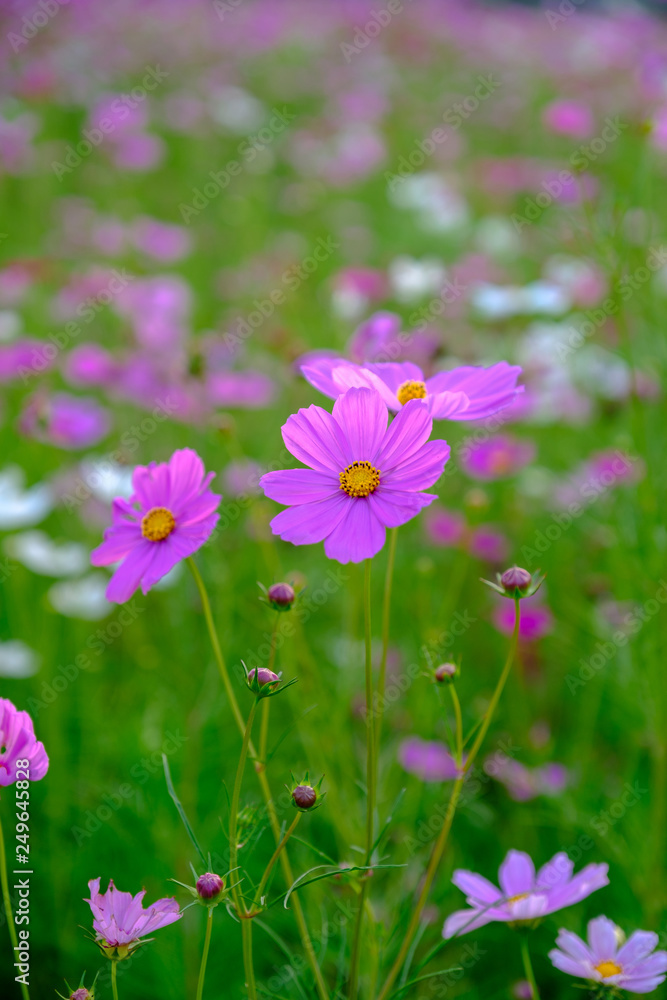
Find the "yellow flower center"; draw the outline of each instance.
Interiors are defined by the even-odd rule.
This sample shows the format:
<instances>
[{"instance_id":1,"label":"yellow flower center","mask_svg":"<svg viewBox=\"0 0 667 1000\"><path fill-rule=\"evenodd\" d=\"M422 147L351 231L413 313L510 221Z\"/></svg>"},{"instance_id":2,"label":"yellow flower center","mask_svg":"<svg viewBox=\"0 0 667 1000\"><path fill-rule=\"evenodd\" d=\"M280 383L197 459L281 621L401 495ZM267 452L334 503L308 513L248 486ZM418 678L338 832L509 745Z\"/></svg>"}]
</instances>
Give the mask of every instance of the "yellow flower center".
<instances>
[{"instance_id":1,"label":"yellow flower center","mask_svg":"<svg viewBox=\"0 0 667 1000\"><path fill-rule=\"evenodd\" d=\"M397 391L397 397L400 404L405 405L410 399L424 399L427 394L426 385L423 381L408 380L400 385Z\"/></svg>"},{"instance_id":2,"label":"yellow flower center","mask_svg":"<svg viewBox=\"0 0 667 1000\"><path fill-rule=\"evenodd\" d=\"M508 904L512 903L528 898L529 893L522 893L508 898L507 901Z\"/></svg>"},{"instance_id":3,"label":"yellow flower center","mask_svg":"<svg viewBox=\"0 0 667 1000\"><path fill-rule=\"evenodd\" d=\"M340 473L340 489L352 497L365 497L377 490L380 480L380 471L375 468L367 461L355 461Z\"/></svg>"},{"instance_id":4,"label":"yellow flower center","mask_svg":"<svg viewBox=\"0 0 667 1000\"><path fill-rule=\"evenodd\" d=\"M141 524L142 536L152 542L160 541L168 537L172 533L175 528L175 520L171 511L164 507L154 507L143 518Z\"/></svg>"},{"instance_id":5,"label":"yellow flower center","mask_svg":"<svg viewBox=\"0 0 667 1000\"><path fill-rule=\"evenodd\" d=\"M604 978L620 974L622 971L622 967L612 961L604 961L595 966L595 968L600 974Z\"/></svg>"}]
</instances>

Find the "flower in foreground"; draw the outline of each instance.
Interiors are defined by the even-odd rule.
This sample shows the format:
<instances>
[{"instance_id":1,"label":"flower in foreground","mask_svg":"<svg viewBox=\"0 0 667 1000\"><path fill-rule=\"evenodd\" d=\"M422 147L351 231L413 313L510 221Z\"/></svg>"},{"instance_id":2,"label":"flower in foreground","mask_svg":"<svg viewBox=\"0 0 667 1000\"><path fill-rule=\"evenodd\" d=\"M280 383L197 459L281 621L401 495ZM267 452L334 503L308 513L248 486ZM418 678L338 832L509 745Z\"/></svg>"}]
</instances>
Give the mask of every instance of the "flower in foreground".
<instances>
[{"instance_id":1,"label":"flower in foreground","mask_svg":"<svg viewBox=\"0 0 667 1000\"><path fill-rule=\"evenodd\" d=\"M665 980L667 969L667 951L654 951L660 940L655 932L637 930L625 942L623 932L608 917L600 916L588 922L588 943L584 942L579 936L561 928L556 943L559 947L549 952L549 957L556 968L571 975L636 993L647 993L652 991Z\"/></svg>"},{"instance_id":2,"label":"flower in foreground","mask_svg":"<svg viewBox=\"0 0 667 1000\"><path fill-rule=\"evenodd\" d=\"M478 928L490 922L534 922L547 915L579 902L596 890L608 884L608 865L592 863L583 868L578 874L573 874L574 864L563 851L558 853L536 873L532 859L525 852L510 850L499 869L500 889L482 876L466 870L455 870L451 881L466 894L470 909L457 911L447 918L443 931L444 939Z\"/></svg>"},{"instance_id":3,"label":"flower in foreground","mask_svg":"<svg viewBox=\"0 0 667 1000\"><path fill-rule=\"evenodd\" d=\"M524 388L515 384L523 369L500 362L488 368L468 366L438 373L427 380L419 367L410 362L356 365L344 358L325 358L312 359L301 367L302 374L316 388L329 397L336 398L350 388L363 386L377 390L390 410L398 411L413 399L424 399L433 419L479 420L507 407Z\"/></svg>"},{"instance_id":4,"label":"flower in foreground","mask_svg":"<svg viewBox=\"0 0 667 1000\"><path fill-rule=\"evenodd\" d=\"M221 497L207 489L215 473L205 474L202 460L191 448L175 451L168 462L135 467L132 480L133 492L128 501L117 497L112 504L112 526L105 531L103 543L90 554L93 565L102 566L121 561L109 584L106 594L108 600L122 604L141 586L144 595L180 561L196 552L209 538L218 520L217 508Z\"/></svg>"},{"instance_id":5,"label":"flower in foreground","mask_svg":"<svg viewBox=\"0 0 667 1000\"><path fill-rule=\"evenodd\" d=\"M9 699L0 698L0 786L7 786L13 784L18 780L40 780L46 775L49 765L49 759L42 743L36 740L32 719L27 712L18 710Z\"/></svg>"},{"instance_id":6,"label":"flower in foreground","mask_svg":"<svg viewBox=\"0 0 667 1000\"><path fill-rule=\"evenodd\" d=\"M377 392L366 388L352 388L337 399L332 414L314 404L289 417L281 431L288 451L310 468L269 472L259 482L268 498L290 506L271 521L273 533L296 545L324 542L326 556L342 563L359 562L376 554L383 547L387 527L397 527L415 516L437 497L423 491L439 479L451 450L443 440L428 441L432 427L431 415L422 400L412 400L404 406L389 428L387 407Z\"/></svg>"},{"instance_id":7,"label":"flower in foreground","mask_svg":"<svg viewBox=\"0 0 667 1000\"><path fill-rule=\"evenodd\" d=\"M141 939L159 929L173 923L182 916L175 898L163 898L143 909L144 889L133 897L131 893L119 891L111 880L106 893L100 895L100 877L89 881L90 898L85 900L90 906L94 917L93 926L97 936L96 940L100 948L109 959L124 959L142 943Z\"/></svg>"}]
</instances>

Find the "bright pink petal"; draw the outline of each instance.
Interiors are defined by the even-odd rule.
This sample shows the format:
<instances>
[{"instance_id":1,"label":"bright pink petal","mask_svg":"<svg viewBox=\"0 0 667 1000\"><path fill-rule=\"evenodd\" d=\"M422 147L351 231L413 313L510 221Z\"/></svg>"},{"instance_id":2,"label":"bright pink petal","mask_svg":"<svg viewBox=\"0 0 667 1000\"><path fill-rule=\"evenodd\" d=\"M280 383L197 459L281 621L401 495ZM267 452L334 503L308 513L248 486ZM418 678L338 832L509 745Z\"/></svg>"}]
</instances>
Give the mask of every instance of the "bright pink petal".
<instances>
[{"instance_id":1,"label":"bright pink petal","mask_svg":"<svg viewBox=\"0 0 667 1000\"><path fill-rule=\"evenodd\" d=\"M350 449L355 461L371 461L379 449L387 428L388 416L387 408L378 394L371 389L361 388L357 389L353 388L337 399L333 409L333 416L348 440Z\"/></svg>"},{"instance_id":2,"label":"bright pink petal","mask_svg":"<svg viewBox=\"0 0 667 1000\"><path fill-rule=\"evenodd\" d=\"M338 424L328 412L312 404L308 409L302 409L289 417L282 429L283 439L288 450L305 465L322 472L334 472L337 477L343 469L354 460L345 436Z\"/></svg>"},{"instance_id":3,"label":"bright pink petal","mask_svg":"<svg viewBox=\"0 0 667 1000\"><path fill-rule=\"evenodd\" d=\"M260 485L263 489L266 496L277 502L289 505L306 503L324 499L340 490L340 479L331 473L324 473L310 469L291 469L271 472L264 475L260 480Z\"/></svg>"},{"instance_id":4,"label":"bright pink petal","mask_svg":"<svg viewBox=\"0 0 667 1000\"><path fill-rule=\"evenodd\" d=\"M479 928L498 918L493 911L488 910L467 909L453 912L446 920L443 929L443 937L447 939Z\"/></svg>"},{"instance_id":5,"label":"bright pink petal","mask_svg":"<svg viewBox=\"0 0 667 1000\"><path fill-rule=\"evenodd\" d=\"M323 541L336 527L344 516L348 506L353 500L340 490L337 495L317 502L296 505L281 512L271 521L272 532L283 539L296 545L311 544Z\"/></svg>"},{"instance_id":6,"label":"bright pink petal","mask_svg":"<svg viewBox=\"0 0 667 1000\"><path fill-rule=\"evenodd\" d=\"M143 539L127 556L123 562L114 573L107 588L106 596L109 601L123 604L138 588L142 577L147 570L155 556L155 543Z\"/></svg>"},{"instance_id":7,"label":"bright pink petal","mask_svg":"<svg viewBox=\"0 0 667 1000\"><path fill-rule=\"evenodd\" d=\"M171 495L171 483L169 466L165 463L152 463L147 466L139 466L134 469L132 480L134 493L132 499L138 501L144 512L156 506L168 506Z\"/></svg>"},{"instance_id":8,"label":"bright pink petal","mask_svg":"<svg viewBox=\"0 0 667 1000\"><path fill-rule=\"evenodd\" d=\"M466 894L469 899L484 905L491 904L503 899L502 892L488 880L479 874L466 870L454 870L452 877L452 883Z\"/></svg>"},{"instance_id":9,"label":"bright pink petal","mask_svg":"<svg viewBox=\"0 0 667 1000\"><path fill-rule=\"evenodd\" d=\"M203 461L195 451L189 448L174 451L169 461L170 494L165 503L176 517L188 502L196 497L201 489L205 474Z\"/></svg>"},{"instance_id":10,"label":"bright pink petal","mask_svg":"<svg viewBox=\"0 0 667 1000\"><path fill-rule=\"evenodd\" d=\"M402 384L408 381L424 381L423 371L416 365L411 362L387 362L385 363L369 363L364 366L367 370L379 377L395 397L398 390Z\"/></svg>"},{"instance_id":11,"label":"bright pink petal","mask_svg":"<svg viewBox=\"0 0 667 1000\"><path fill-rule=\"evenodd\" d=\"M106 529L103 542L91 552L90 559L93 566L106 566L123 559L136 545L141 543L142 536L139 524L128 524L120 526L116 526Z\"/></svg>"},{"instance_id":12,"label":"bright pink petal","mask_svg":"<svg viewBox=\"0 0 667 1000\"><path fill-rule=\"evenodd\" d=\"M510 897L530 892L533 888L535 879L535 868L532 860L527 853L515 850L510 850L501 865L499 871L500 885L506 897Z\"/></svg>"},{"instance_id":13,"label":"bright pink petal","mask_svg":"<svg viewBox=\"0 0 667 1000\"><path fill-rule=\"evenodd\" d=\"M377 393L388 408L394 410L398 409L400 405L395 395L378 376L365 367L359 367L346 363L345 365L334 369L332 373L333 380L338 389L339 394L346 394L350 388L366 388Z\"/></svg>"},{"instance_id":14,"label":"bright pink petal","mask_svg":"<svg viewBox=\"0 0 667 1000\"><path fill-rule=\"evenodd\" d=\"M445 392L443 393L429 393L427 399L431 414L434 419L465 419L464 415L470 404L469 398L465 393L457 392Z\"/></svg>"},{"instance_id":15,"label":"bright pink petal","mask_svg":"<svg viewBox=\"0 0 667 1000\"><path fill-rule=\"evenodd\" d=\"M421 492L402 491L385 489L381 486L367 498L378 521L385 526L391 528L400 526L413 518L425 507L431 504L438 496Z\"/></svg>"},{"instance_id":16,"label":"bright pink petal","mask_svg":"<svg viewBox=\"0 0 667 1000\"><path fill-rule=\"evenodd\" d=\"M411 459L427 441L432 429L432 420L425 401L416 399L410 401L403 406L387 431L373 463L384 474L391 472L395 467Z\"/></svg>"},{"instance_id":17,"label":"bright pink petal","mask_svg":"<svg viewBox=\"0 0 667 1000\"><path fill-rule=\"evenodd\" d=\"M357 563L374 556L384 545L386 533L384 525L379 521L372 506L368 501L370 498L348 498L344 516L325 540L325 553L328 558L334 559L341 563L353 562Z\"/></svg>"},{"instance_id":18,"label":"bright pink petal","mask_svg":"<svg viewBox=\"0 0 667 1000\"><path fill-rule=\"evenodd\" d=\"M418 491L430 488L440 477L444 471L444 467L450 455L449 445L443 440L434 440L428 442L408 461L397 466L388 473L382 475L381 482L383 487L407 491Z\"/></svg>"}]
</instances>

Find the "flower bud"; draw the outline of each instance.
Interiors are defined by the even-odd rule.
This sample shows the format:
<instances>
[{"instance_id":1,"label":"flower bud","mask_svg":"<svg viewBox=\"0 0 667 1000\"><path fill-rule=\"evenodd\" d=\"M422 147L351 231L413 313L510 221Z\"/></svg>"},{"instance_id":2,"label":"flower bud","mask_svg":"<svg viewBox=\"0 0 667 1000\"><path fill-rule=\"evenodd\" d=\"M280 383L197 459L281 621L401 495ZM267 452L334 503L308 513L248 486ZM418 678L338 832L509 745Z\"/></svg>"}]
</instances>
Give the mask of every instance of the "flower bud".
<instances>
[{"instance_id":1,"label":"flower bud","mask_svg":"<svg viewBox=\"0 0 667 1000\"><path fill-rule=\"evenodd\" d=\"M88 991L85 987L81 987L71 994L69 1000L92 1000L93 994Z\"/></svg>"},{"instance_id":2,"label":"flower bud","mask_svg":"<svg viewBox=\"0 0 667 1000\"><path fill-rule=\"evenodd\" d=\"M223 891L225 886L224 879L214 873L209 873L204 874L199 877L196 883L196 889L200 899L206 902L215 899Z\"/></svg>"},{"instance_id":3,"label":"flower bud","mask_svg":"<svg viewBox=\"0 0 667 1000\"><path fill-rule=\"evenodd\" d=\"M292 792L292 796L294 804L299 810L307 810L313 807L317 800L317 792L312 786L305 784L297 786Z\"/></svg>"},{"instance_id":4,"label":"flower bud","mask_svg":"<svg viewBox=\"0 0 667 1000\"><path fill-rule=\"evenodd\" d=\"M268 588L267 595L268 600L272 607L280 611L289 611L295 600L296 596L294 588L289 584L284 582L280 582L272 585Z\"/></svg>"},{"instance_id":5,"label":"flower bud","mask_svg":"<svg viewBox=\"0 0 667 1000\"><path fill-rule=\"evenodd\" d=\"M248 673L248 680L253 687L264 688L271 690L279 684L281 679L279 675L267 668L259 667L261 668L252 668Z\"/></svg>"},{"instance_id":6,"label":"flower bud","mask_svg":"<svg viewBox=\"0 0 667 1000\"><path fill-rule=\"evenodd\" d=\"M434 678L439 683L448 683L454 678L457 672L457 668L455 664L451 663L442 663L434 670Z\"/></svg>"},{"instance_id":7,"label":"flower bud","mask_svg":"<svg viewBox=\"0 0 667 1000\"><path fill-rule=\"evenodd\" d=\"M501 577L500 581L505 590L510 596L517 597L525 596L532 582L532 576L528 571L520 567L514 566L504 572Z\"/></svg>"}]
</instances>

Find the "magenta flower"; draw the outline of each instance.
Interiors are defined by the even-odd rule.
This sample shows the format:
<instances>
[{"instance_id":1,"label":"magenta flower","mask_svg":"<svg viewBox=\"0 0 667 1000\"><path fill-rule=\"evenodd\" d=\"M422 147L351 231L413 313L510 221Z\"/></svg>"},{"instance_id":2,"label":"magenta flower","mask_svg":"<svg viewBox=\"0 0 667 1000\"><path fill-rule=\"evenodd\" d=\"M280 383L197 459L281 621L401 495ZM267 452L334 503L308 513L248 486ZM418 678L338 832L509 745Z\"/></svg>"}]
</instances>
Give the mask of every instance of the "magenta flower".
<instances>
[{"instance_id":1,"label":"magenta flower","mask_svg":"<svg viewBox=\"0 0 667 1000\"><path fill-rule=\"evenodd\" d=\"M520 640L527 642L535 641L553 632L554 622L553 615L549 607L541 603L542 599L541 595L534 595L522 600L520 613L519 636ZM504 601L497 603L492 614L493 624L500 633L509 636L513 634L516 618L516 610L514 602Z\"/></svg>"},{"instance_id":2,"label":"magenta flower","mask_svg":"<svg viewBox=\"0 0 667 1000\"><path fill-rule=\"evenodd\" d=\"M103 543L91 553L91 563L96 566L104 566L123 560L112 577L106 592L107 599L119 603L126 601L140 585L144 594L173 568L175 564L197 551L209 538L220 516L215 512L222 497L207 489L215 473L205 474L202 459L190 448L175 451L168 462L136 467L133 474L133 493L128 501L117 497L112 504L112 526L105 531Z\"/></svg>"},{"instance_id":3,"label":"magenta flower","mask_svg":"<svg viewBox=\"0 0 667 1000\"><path fill-rule=\"evenodd\" d=\"M524 852L510 849L499 870L500 889L479 874L464 870L455 870L451 881L467 895L467 902L471 908L455 912L448 917L443 928L444 939L481 927L490 922L500 921L510 923L536 920L580 901L596 890L608 884L608 865L591 863L573 876L574 864L563 851L558 853L536 873L532 859Z\"/></svg>"},{"instance_id":4,"label":"magenta flower","mask_svg":"<svg viewBox=\"0 0 667 1000\"><path fill-rule=\"evenodd\" d=\"M92 447L107 436L111 428L111 420L109 412L94 399L89 397L76 397L66 393L59 393L49 396L38 393L29 400L20 417L19 425L22 432L40 441L66 449L76 449Z\"/></svg>"},{"instance_id":5,"label":"magenta flower","mask_svg":"<svg viewBox=\"0 0 667 1000\"><path fill-rule=\"evenodd\" d=\"M416 776L424 782L439 782L456 779L460 776L460 772L452 755L444 744L436 741L425 741L415 736L403 740L399 747L399 762L405 771Z\"/></svg>"},{"instance_id":6,"label":"magenta flower","mask_svg":"<svg viewBox=\"0 0 667 1000\"><path fill-rule=\"evenodd\" d=\"M49 759L42 743L36 740L32 719L27 712L18 710L11 701L0 697L0 786L9 786L19 780L29 780L34 781L42 779L48 771Z\"/></svg>"},{"instance_id":7,"label":"magenta flower","mask_svg":"<svg viewBox=\"0 0 667 1000\"><path fill-rule=\"evenodd\" d=\"M351 387L367 387L377 390L390 410L398 411L411 399L425 399L433 419L479 420L509 406L524 387L515 385L522 369L502 361L488 368L464 367L439 373L426 380L421 369L412 362L368 364L361 366L341 358L322 357L313 359L301 366L302 375L316 388L329 397L336 398Z\"/></svg>"},{"instance_id":8,"label":"magenta flower","mask_svg":"<svg viewBox=\"0 0 667 1000\"><path fill-rule=\"evenodd\" d=\"M534 459L535 455L534 443L519 439L510 434L497 434L486 440L471 445L461 453L461 463L464 470L470 477L483 481L492 481L513 475Z\"/></svg>"},{"instance_id":9,"label":"magenta flower","mask_svg":"<svg viewBox=\"0 0 667 1000\"><path fill-rule=\"evenodd\" d=\"M624 943L624 935L620 928L605 916L600 916L588 922L588 944L573 932L561 929L556 941L558 947L549 952L549 957L556 968L571 975L635 993L647 993L652 991L665 980L667 969L667 951L654 951L660 940L655 932L637 930Z\"/></svg>"},{"instance_id":10,"label":"magenta flower","mask_svg":"<svg viewBox=\"0 0 667 1000\"><path fill-rule=\"evenodd\" d=\"M97 936L97 942L108 957L124 958L142 943L141 938L180 919L182 915L175 898L162 898L145 909L143 907L144 889L133 897L131 893L119 891L111 880L105 893L100 895L100 877L88 882L90 898L83 900L89 903L93 916L93 926Z\"/></svg>"},{"instance_id":11,"label":"magenta flower","mask_svg":"<svg viewBox=\"0 0 667 1000\"><path fill-rule=\"evenodd\" d=\"M415 516L437 497L422 491L437 481L449 456L449 446L442 440L428 441L432 426L432 419L424 403L416 399L406 405L387 429L388 411L378 393L366 388L353 388L338 398L331 414L314 404L289 417L281 431L288 451L310 468L268 472L259 482L268 498L290 506L271 521L273 533L296 545L325 542L325 555L342 563L359 562L376 554L383 546L387 527L397 527Z\"/></svg>"}]
</instances>

